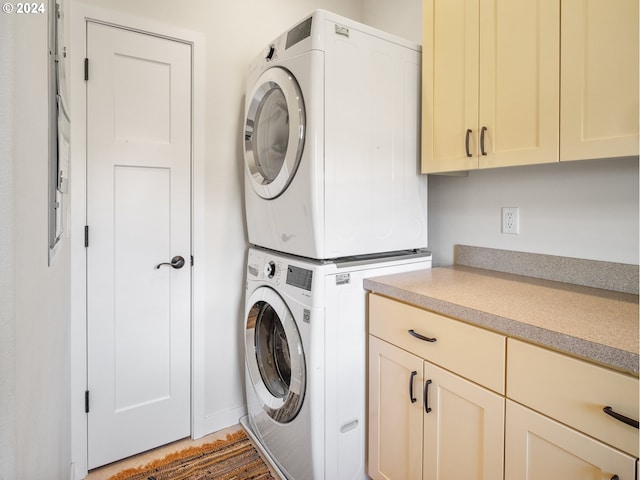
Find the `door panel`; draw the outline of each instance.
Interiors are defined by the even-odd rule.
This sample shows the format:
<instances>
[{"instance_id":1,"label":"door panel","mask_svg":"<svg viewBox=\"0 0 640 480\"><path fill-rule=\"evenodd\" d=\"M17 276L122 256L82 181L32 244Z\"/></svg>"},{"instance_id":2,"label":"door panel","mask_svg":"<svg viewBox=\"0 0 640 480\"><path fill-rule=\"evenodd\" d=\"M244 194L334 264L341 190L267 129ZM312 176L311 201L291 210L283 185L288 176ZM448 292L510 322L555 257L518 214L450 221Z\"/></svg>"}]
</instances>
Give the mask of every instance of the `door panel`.
<instances>
[{"instance_id":1,"label":"door panel","mask_svg":"<svg viewBox=\"0 0 640 480\"><path fill-rule=\"evenodd\" d=\"M559 85L560 81L559 60L560 13L558 1L540 0L525 2L514 2L510 0L491 0L483 3L481 11L479 110L479 130L486 126L484 154L479 155L479 168L558 162L559 156Z\"/></svg>"},{"instance_id":2,"label":"door panel","mask_svg":"<svg viewBox=\"0 0 640 480\"><path fill-rule=\"evenodd\" d=\"M377 338L369 334L369 417L368 475L375 480L386 480L422 479L422 439L423 421L422 400L422 359ZM414 388L409 388L410 382ZM413 393L413 399L408 395Z\"/></svg>"},{"instance_id":3,"label":"door panel","mask_svg":"<svg viewBox=\"0 0 640 480\"><path fill-rule=\"evenodd\" d=\"M422 126L425 137L422 142L423 154L423 172L468 170L478 168L478 108L479 56L479 2L475 0L426 0L424 6L425 23L424 32L433 32L432 37L425 37L423 56L423 113Z\"/></svg>"},{"instance_id":4,"label":"door panel","mask_svg":"<svg viewBox=\"0 0 640 480\"><path fill-rule=\"evenodd\" d=\"M191 275L189 265L191 238L190 188L191 138L191 47L186 44L100 24L88 22L87 47L90 69L87 85L87 219L90 235L87 251L87 344L90 409L88 416L88 466L93 468L187 436L190 432L190 315ZM187 265L180 269L158 265L178 255L187 259Z\"/></svg>"},{"instance_id":5,"label":"door panel","mask_svg":"<svg viewBox=\"0 0 640 480\"><path fill-rule=\"evenodd\" d=\"M606 158L622 156L637 156L639 151L639 119L638 115L639 93L639 52L638 21L639 5L637 0L619 0L615 2L602 2L582 0L562 1L562 35L561 128L561 160L577 160L591 158Z\"/></svg>"},{"instance_id":6,"label":"door panel","mask_svg":"<svg viewBox=\"0 0 640 480\"><path fill-rule=\"evenodd\" d=\"M431 410L424 415L424 453L423 480L472 479L480 480L503 479L503 467L504 397L425 361L424 379L431 382L428 387L426 403Z\"/></svg>"},{"instance_id":7,"label":"door panel","mask_svg":"<svg viewBox=\"0 0 640 480\"><path fill-rule=\"evenodd\" d=\"M168 258L170 254L169 232L170 228L170 177L169 170L121 166L116 166L114 178L114 263L116 267L114 273L114 325L115 369L113 383L115 387L115 411L119 412L140 405L168 398L170 394L170 348L171 330L169 269L158 270L150 267L159 259ZM137 288L141 284L150 288ZM138 358L139 351L146 353Z\"/></svg>"}]
</instances>

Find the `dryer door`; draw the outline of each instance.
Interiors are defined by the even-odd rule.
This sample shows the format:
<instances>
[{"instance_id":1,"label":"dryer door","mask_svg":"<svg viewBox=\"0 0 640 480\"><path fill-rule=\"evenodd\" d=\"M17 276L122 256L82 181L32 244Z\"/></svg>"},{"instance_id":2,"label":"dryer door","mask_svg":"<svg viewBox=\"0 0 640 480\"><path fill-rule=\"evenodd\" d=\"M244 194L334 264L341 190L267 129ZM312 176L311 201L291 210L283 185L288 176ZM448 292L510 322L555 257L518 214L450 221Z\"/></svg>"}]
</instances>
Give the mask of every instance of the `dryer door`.
<instances>
[{"instance_id":1,"label":"dryer door","mask_svg":"<svg viewBox=\"0 0 640 480\"><path fill-rule=\"evenodd\" d=\"M289 71L280 67L274 67L265 71L258 79L247 100L244 147L245 157L245 166L254 191L261 197L267 199L276 198L285 191L295 174L303 151L305 136L305 116L304 101L297 81Z\"/></svg>"},{"instance_id":2,"label":"dryer door","mask_svg":"<svg viewBox=\"0 0 640 480\"><path fill-rule=\"evenodd\" d=\"M296 417L303 403L306 383L306 368L302 341L294 318L283 299L272 288L262 287L253 292L247 304L245 344L246 361L251 382L265 412L272 418L281 423L288 423Z\"/></svg>"}]
</instances>

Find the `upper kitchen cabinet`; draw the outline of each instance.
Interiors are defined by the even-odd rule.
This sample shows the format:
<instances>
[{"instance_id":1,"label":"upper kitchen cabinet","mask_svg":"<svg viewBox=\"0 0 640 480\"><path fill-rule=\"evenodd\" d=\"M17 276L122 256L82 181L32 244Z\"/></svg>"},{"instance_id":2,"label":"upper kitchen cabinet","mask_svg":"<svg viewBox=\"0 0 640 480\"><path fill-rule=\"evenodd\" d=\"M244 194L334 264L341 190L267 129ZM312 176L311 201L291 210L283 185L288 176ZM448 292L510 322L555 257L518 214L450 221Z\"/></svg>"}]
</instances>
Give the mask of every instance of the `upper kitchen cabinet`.
<instances>
[{"instance_id":1,"label":"upper kitchen cabinet","mask_svg":"<svg viewBox=\"0 0 640 480\"><path fill-rule=\"evenodd\" d=\"M422 173L448 172L502 166L557 162L559 153L560 29L560 0L424 0L423 7L423 113Z\"/></svg>"},{"instance_id":2,"label":"upper kitchen cabinet","mask_svg":"<svg viewBox=\"0 0 640 480\"><path fill-rule=\"evenodd\" d=\"M561 40L562 44L561 63L562 72L561 87L561 131L560 160L574 160L638 155L639 130L638 61L638 0L562 0Z\"/></svg>"}]
</instances>

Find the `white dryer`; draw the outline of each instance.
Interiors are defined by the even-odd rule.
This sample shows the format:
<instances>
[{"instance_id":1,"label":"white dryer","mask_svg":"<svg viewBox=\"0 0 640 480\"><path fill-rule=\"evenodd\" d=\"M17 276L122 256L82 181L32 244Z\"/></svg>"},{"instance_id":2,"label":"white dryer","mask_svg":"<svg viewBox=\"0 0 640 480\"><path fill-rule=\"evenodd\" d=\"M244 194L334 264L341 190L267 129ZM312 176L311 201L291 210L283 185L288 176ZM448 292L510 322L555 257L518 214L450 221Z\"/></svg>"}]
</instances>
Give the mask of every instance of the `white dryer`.
<instances>
[{"instance_id":1,"label":"white dryer","mask_svg":"<svg viewBox=\"0 0 640 480\"><path fill-rule=\"evenodd\" d=\"M424 269L426 276L431 264L431 254L426 251L408 251L382 257L345 259L339 262L311 260L258 248L250 248L248 256L245 313L246 390L248 414L243 423L286 478L296 480L360 480L368 478L365 473L366 325L366 293L363 287L363 278Z\"/></svg>"},{"instance_id":2,"label":"white dryer","mask_svg":"<svg viewBox=\"0 0 640 480\"><path fill-rule=\"evenodd\" d=\"M251 244L310 258L323 259L427 247L427 177L419 174L421 46L326 11L318 10L272 42L249 66L245 107L244 147L245 169L245 200L248 235Z\"/></svg>"}]
</instances>

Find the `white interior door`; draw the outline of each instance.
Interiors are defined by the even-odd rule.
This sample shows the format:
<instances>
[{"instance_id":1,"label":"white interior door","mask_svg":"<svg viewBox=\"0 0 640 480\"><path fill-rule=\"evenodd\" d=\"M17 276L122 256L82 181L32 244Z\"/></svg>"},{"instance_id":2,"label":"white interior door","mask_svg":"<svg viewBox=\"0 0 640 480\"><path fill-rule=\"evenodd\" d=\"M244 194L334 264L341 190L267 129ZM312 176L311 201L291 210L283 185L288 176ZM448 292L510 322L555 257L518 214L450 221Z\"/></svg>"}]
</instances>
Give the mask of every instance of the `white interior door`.
<instances>
[{"instance_id":1,"label":"white interior door","mask_svg":"<svg viewBox=\"0 0 640 480\"><path fill-rule=\"evenodd\" d=\"M190 432L191 224L191 181L191 45L97 23L87 22L87 42L89 77L87 83L87 222L89 229L87 256L87 343L89 407L88 418L88 467L93 468L187 436ZM185 258L184 266L164 264L178 256Z\"/></svg>"}]
</instances>

